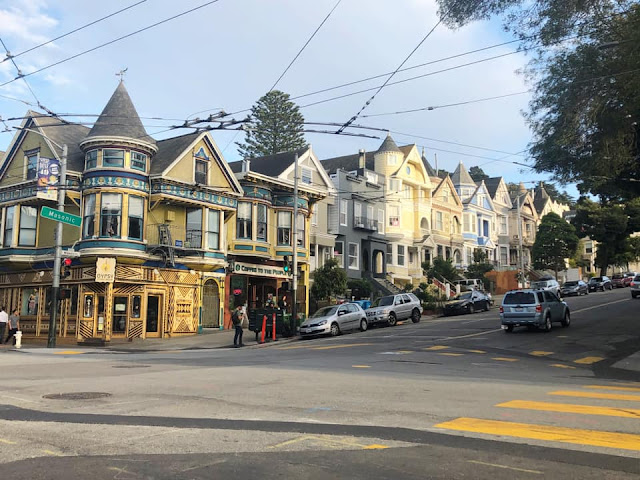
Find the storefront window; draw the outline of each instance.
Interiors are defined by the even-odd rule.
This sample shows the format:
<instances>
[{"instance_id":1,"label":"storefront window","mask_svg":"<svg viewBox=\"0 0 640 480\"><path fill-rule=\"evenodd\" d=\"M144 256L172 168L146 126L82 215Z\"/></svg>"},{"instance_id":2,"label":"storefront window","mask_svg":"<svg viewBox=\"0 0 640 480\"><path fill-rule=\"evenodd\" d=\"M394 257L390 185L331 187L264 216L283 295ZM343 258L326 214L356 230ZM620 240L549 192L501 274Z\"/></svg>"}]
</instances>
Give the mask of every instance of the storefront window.
<instances>
[{"instance_id":1,"label":"storefront window","mask_svg":"<svg viewBox=\"0 0 640 480\"><path fill-rule=\"evenodd\" d=\"M278 212L277 218L278 220L278 225L277 229L278 237L277 245L287 246L291 246L291 230L292 216L290 212Z\"/></svg>"},{"instance_id":2,"label":"storefront window","mask_svg":"<svg viewBox=\"0 0 640 480\"><path fill-rule=\"evenodd\" d=\"M20 206L20 219L18 243L19 246L23 246L34 247L36 244L36 237L37 219L38 211L37 207L27 206Z\"/></svg>"},{"instance_id":3,"label":"storefront window","mask_svg":"<svg viewBox=\"0 0 640 480\"><path fill-rule=\"evenodd\" d=\"M70 303L70 314L71 316L75 316L77 315L78 305L78 288L79 287L75 286L70 288L71 292Z\"/></svg>"},{"instance_id":4,"label":"storefront window","mask_svg":"<svg viewBox=\"0 0 640 480\"><path fill-rule=\"evenodd\" d=\"M220 212L217 210L208 210L208 229L207 236L208 248L214 250L220 249Z\"/></svg>"},{"instance_id":5,"label":"storefront window","mask_svg":"<svg viewBox=\"0 0 640 480\"><path fill-rule=\"evenodd\" d=\"M101 228L100 235L104 237L120 237L122 198L122 194L103 193L101 196Z\"/></svg>"},{"instance_id":6,"label":"storefront window","mask_svg":"<svg viewBox=\"0 0 640 480\"><path fill-rule=\"evenodd\" d=\"M248 202L238 202L237 215L236 238L241 239L252 239L252 204Z\"/></svg>"},{"instance_id":7,"label":"storefront window","mask_svg":"<svg viewBox=\"0 0 640 480\"><path fill-rule=\"evenodd\" d=\"M39 296L38 289L34 288L26 288L22 290L22 302L21 315L37 315L39 300Z\"/></svg>"},{"instance_id":8,"label":"storefront window","mask_svg":"<svg viewBox=\"0 0 640 480\"><path fill-rule=\"evenodd\" d=\"M257 204L257 240L267 241L267 206L262 204Z\"/></svg>"},{"instance_id":9,"label":"storefront window","mask_svg":"<svg viewBox=\"0 0 640 480\"><path fill-rule=\"evenodd\" d=\"M83 317L86 318L91 318L93 317L94 309L94 299L93 295L86 295L84 296L83 307Z\"/></svg>"},{"instance_id":10,"label":"storefront window","mask_svg":"<svg viewBox=\"0 0 640 480\"><path fill-rule=\"evenodd\" d=\"M127 324L127 305L128 297L115 297L113 307L113 322L112 329L113 333L125 333Z\"/></svg>"},{"instance_id":11,"label":"storefront window","mask_svg":"<svg viewBox=\"0 0 640 480\"><path fill-rule=\"evenodd\" d=\"M132 297L131 306L131 317L134 318L140 318L141 306L141 296L139 295L135 295Z\"/></svg>"},{"instance_id":12,"label":"storefront window","mask_svg":"<svg viewBox=\"0 0 640 480\"><path fill-rule=\"evenodd\" d=\"M12 245L13 235L14 222L15 206L11 206L6 208L5 214L4 235L4 240L3 247L9 247Z\"/></svg>"},{"instance_id":13,"label":"storefront window","mask_svg":"<svg viewBox=\"0 0 640 480\"><path fill-rule=\"evenodd\" d=\"M93 236L95 231L95 216L96 194L91 194L84 197L84 205L83 228L83 237L85 238Z\"/></svg>"},{"instance_id":14,"label":"storefront window","mask_svg":"<svg viewBox=\"0 0 640 480\"><path fill-rule=\"evenodd\" d=\"M128 226L128 239L142 240L142 235L144 211L144 202L143 198L135 196L129 196Z\"/></svg>"},{"instance_id":15,"label":"storefront window","mask_svg":"<svg viewBox=\"0 0 640 480\"><path fill-rule=\"evenodd\" d=\"M199 208L191 208L187 209L186 226L186 245L190 248L202 248L202 210Z\"/></svg>"}]
</instances>

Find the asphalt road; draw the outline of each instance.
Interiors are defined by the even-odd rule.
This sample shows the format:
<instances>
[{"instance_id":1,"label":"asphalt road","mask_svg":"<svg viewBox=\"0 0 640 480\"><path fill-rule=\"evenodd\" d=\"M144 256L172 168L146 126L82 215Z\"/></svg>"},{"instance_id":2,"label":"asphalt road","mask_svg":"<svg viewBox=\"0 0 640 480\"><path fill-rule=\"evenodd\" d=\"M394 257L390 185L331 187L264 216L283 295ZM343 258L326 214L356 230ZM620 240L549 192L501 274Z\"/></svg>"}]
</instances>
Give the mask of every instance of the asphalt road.
<instances>
[{"instance_id":1,"label":"asphalt road","mask_svg":"<svg viewBox=\"0 0 640 480\"><path fill-rule=\"evenodd\" d=\"M640 473L640 373L613 368L614 363L640 349L639 300L631 300L628 288L567 299L573 314L569 329L556 324L550 333L517 330L509 335L500 330L497 308L485 313L435 319L328 338L273 344L267 348L133 352L103 352L79 349L2 351L0 360L0 468L5 478L91 479L180 478L447 478L637 478ZM64 398L68 393L82 394L75 399Z\"/></svg>"}]
</instances>

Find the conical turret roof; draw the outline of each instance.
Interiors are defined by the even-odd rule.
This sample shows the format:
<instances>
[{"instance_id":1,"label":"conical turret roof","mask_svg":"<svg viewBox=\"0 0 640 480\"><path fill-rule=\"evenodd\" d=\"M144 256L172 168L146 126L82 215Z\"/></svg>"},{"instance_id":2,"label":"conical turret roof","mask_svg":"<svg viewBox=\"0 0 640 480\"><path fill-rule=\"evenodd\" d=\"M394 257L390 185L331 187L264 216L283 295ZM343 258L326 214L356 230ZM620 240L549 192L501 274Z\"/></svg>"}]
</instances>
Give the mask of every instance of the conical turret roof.
<instances>
[{"instance_id":1,"label":"conical turret roof","mask_svg":"<svg viewBox=\"0 0 640 480\"><path fill-rule=\"evenodd\" d=\"M476 186L475 182L469 174L467 170L461 161L451 177L452 182L456 185L467 185Z\"/></svg>"},{"instance_id":2,"label":"conical turret roof","mask_svg":"<svg viewBox=\"0 0 640 480\"><path fill-rule=\"evenodd\" d=\"M126 89L123 82L121 81L89 133L86 139L87 140L97 137L123 137L140 142L156 145L155 140L148 135Z\"/></svg>"},{"instance_id":3,"label":"conical turret roof","mask_svg":"<svg viewBox=\"0 0 640 480\"><path fill-rule=\"evenodd\" d=\"M518 193L519 195L523 195L527 193L527 190L523 182L519 182L518 189Z\"/></svg>"},{"instance_id":4,"label":"conical turret roof","mask_svg":"<svg viewBox=\"0 0 640 480\"><path fill-rule=\"evenodd\" d=\"M379 148L376 153L389 152L393 152L402 153L397 145L389 133L388 132L387 136Z\"/></svg>"}]
</instances>

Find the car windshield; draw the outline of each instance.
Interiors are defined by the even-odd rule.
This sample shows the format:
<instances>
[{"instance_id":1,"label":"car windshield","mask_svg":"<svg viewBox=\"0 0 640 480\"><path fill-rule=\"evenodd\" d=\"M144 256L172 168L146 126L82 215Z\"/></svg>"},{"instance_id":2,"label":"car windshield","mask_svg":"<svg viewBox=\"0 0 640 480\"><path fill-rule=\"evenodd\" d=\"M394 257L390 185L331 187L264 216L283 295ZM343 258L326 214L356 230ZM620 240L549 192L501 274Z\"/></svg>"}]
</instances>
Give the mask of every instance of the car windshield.
<instances>
[{"instance_id":1,"label":"car windshield","mask_svg":"<svg viewBox=\"0 0 640 480\"><path fill-rule=\"evenodd\" d=\"M544 288L547 286L547 282L545 281L541 281L537 282L532 282L531 287L534 288Z\"/></svg>"},{"instance_id":2,"label":"car windshield","mask_svg":"<svg viewBox=\"0 0 640 480\"><path fill-rule=\"evenodd\" d=\"M503 304L507 305L528 304L535 304L535 295L531 292L514 292L509 294L505 295L503 302Z\"/></svg>"},{"instance_id":3,"label":"car windshield","mask_svg":"<svg viewBox=\"0 0 640 480\"><path fill-rule=\"evenodd\" d=\"M602 278L600 277L594 277L590 279L591 284L592 283L601 282L602 280Z\"/></svg>"},{"instance_id":4,"label":"car windshield","mask_svg":"<svg viewBox=\"0 0 640 480\"><path fill-rule=\"evenodd\" d=\"M622 279L625 277L622 275L613 275L612 279Z\"/></svg>"},{"instance_id":5,"label":"car windshield","mask_svg":"<svg viewBox=\"0 0 640 480\"><path fill-rule=\"evenodd\" d=\"M389 306L393 305L394 300L394 296L386 296L381 298L377 301L376 302L375 306L381 307L385 306Z\"/></svg>"},{"instance_id":6,"label":"car windshield","mask_svg":"<svg viewBox=\"0 0 640 480\"><path fill-rule=\"evenodd\" d=\"M578 282L576 281L567 281L569 282L565 282L564 287L573 287L578 285Z\"/></svg>"},{"instance_id":7,"label":"car windshield","mask_svg":"<svg viewBox=\"0 0 640 480\"><path fill-rule=\"evenodd\" d=\"M312 318L323 317L333 315L337 311L338 307L339 306L327 306L329 307L324 307L315 312L312 316Z\"/></svg>"},{"instance_id":8,"label":"car windshield","mask_svg":"<svg viewBox=\"0 0 640 480\"><path fill-rule=\"evenodd\" d=\"M454 300L464 300L469 299L472 297L472 293L470 292L466 292L468 293L463 293L455 297L454 296Z\"/></svg>"}]
</instances>

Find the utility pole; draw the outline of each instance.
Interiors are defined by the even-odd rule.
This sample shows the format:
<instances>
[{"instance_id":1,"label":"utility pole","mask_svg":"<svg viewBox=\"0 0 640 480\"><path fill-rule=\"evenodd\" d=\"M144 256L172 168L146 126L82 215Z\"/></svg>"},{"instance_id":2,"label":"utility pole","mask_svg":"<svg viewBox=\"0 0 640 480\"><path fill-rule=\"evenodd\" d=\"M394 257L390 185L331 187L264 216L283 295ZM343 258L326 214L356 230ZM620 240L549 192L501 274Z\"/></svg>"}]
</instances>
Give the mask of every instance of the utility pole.
<instances>
[{"instance_id":1,"label":"utility pole","mask_svg":"<svg viewBox=\"0 0 640 480\"><path fill-rule=\"evenodd\" d=\"M293 229L293 234L292 238L293 240L292 252L293 260L293 281L292 304L292 331L294 336L296 334L297 324L297 297L298 275L298 259L297 254L298 232L297 228L298 206L298 153L295 153L294 160L294 194L293 223L292 221Z\"/></svg>"},{"instance_id":2,"label":"utility pole","mask_svg":"<svg viewBox=\"0 0 640 480\"><path fill-rule=\"evenodd\" d=\"M521 280L524 287L524 267L523 248L522 225L521 214L520 197L519 193L516 198L517 198L517 208L518 230L519 248L520 272Z\"/></svg>"},{"instance_id":3,"label":"utility pole","mask_svg":"<svg viewBox=\"0 0 640 480\"><path fill-rule=\"evenodd\" d=\"M63 222L57 222L55 232L55 249L53 271L53 279L51 293L51 302L48 337L47 348L55 348L56 344L56 324L59 306L60 281L63 233ZM62 144L62 155L60 165L60 175L58 185L58 211L64 212L65 207L66 185L67 159L67 144Z\"/></svg>"}]
</instances>

